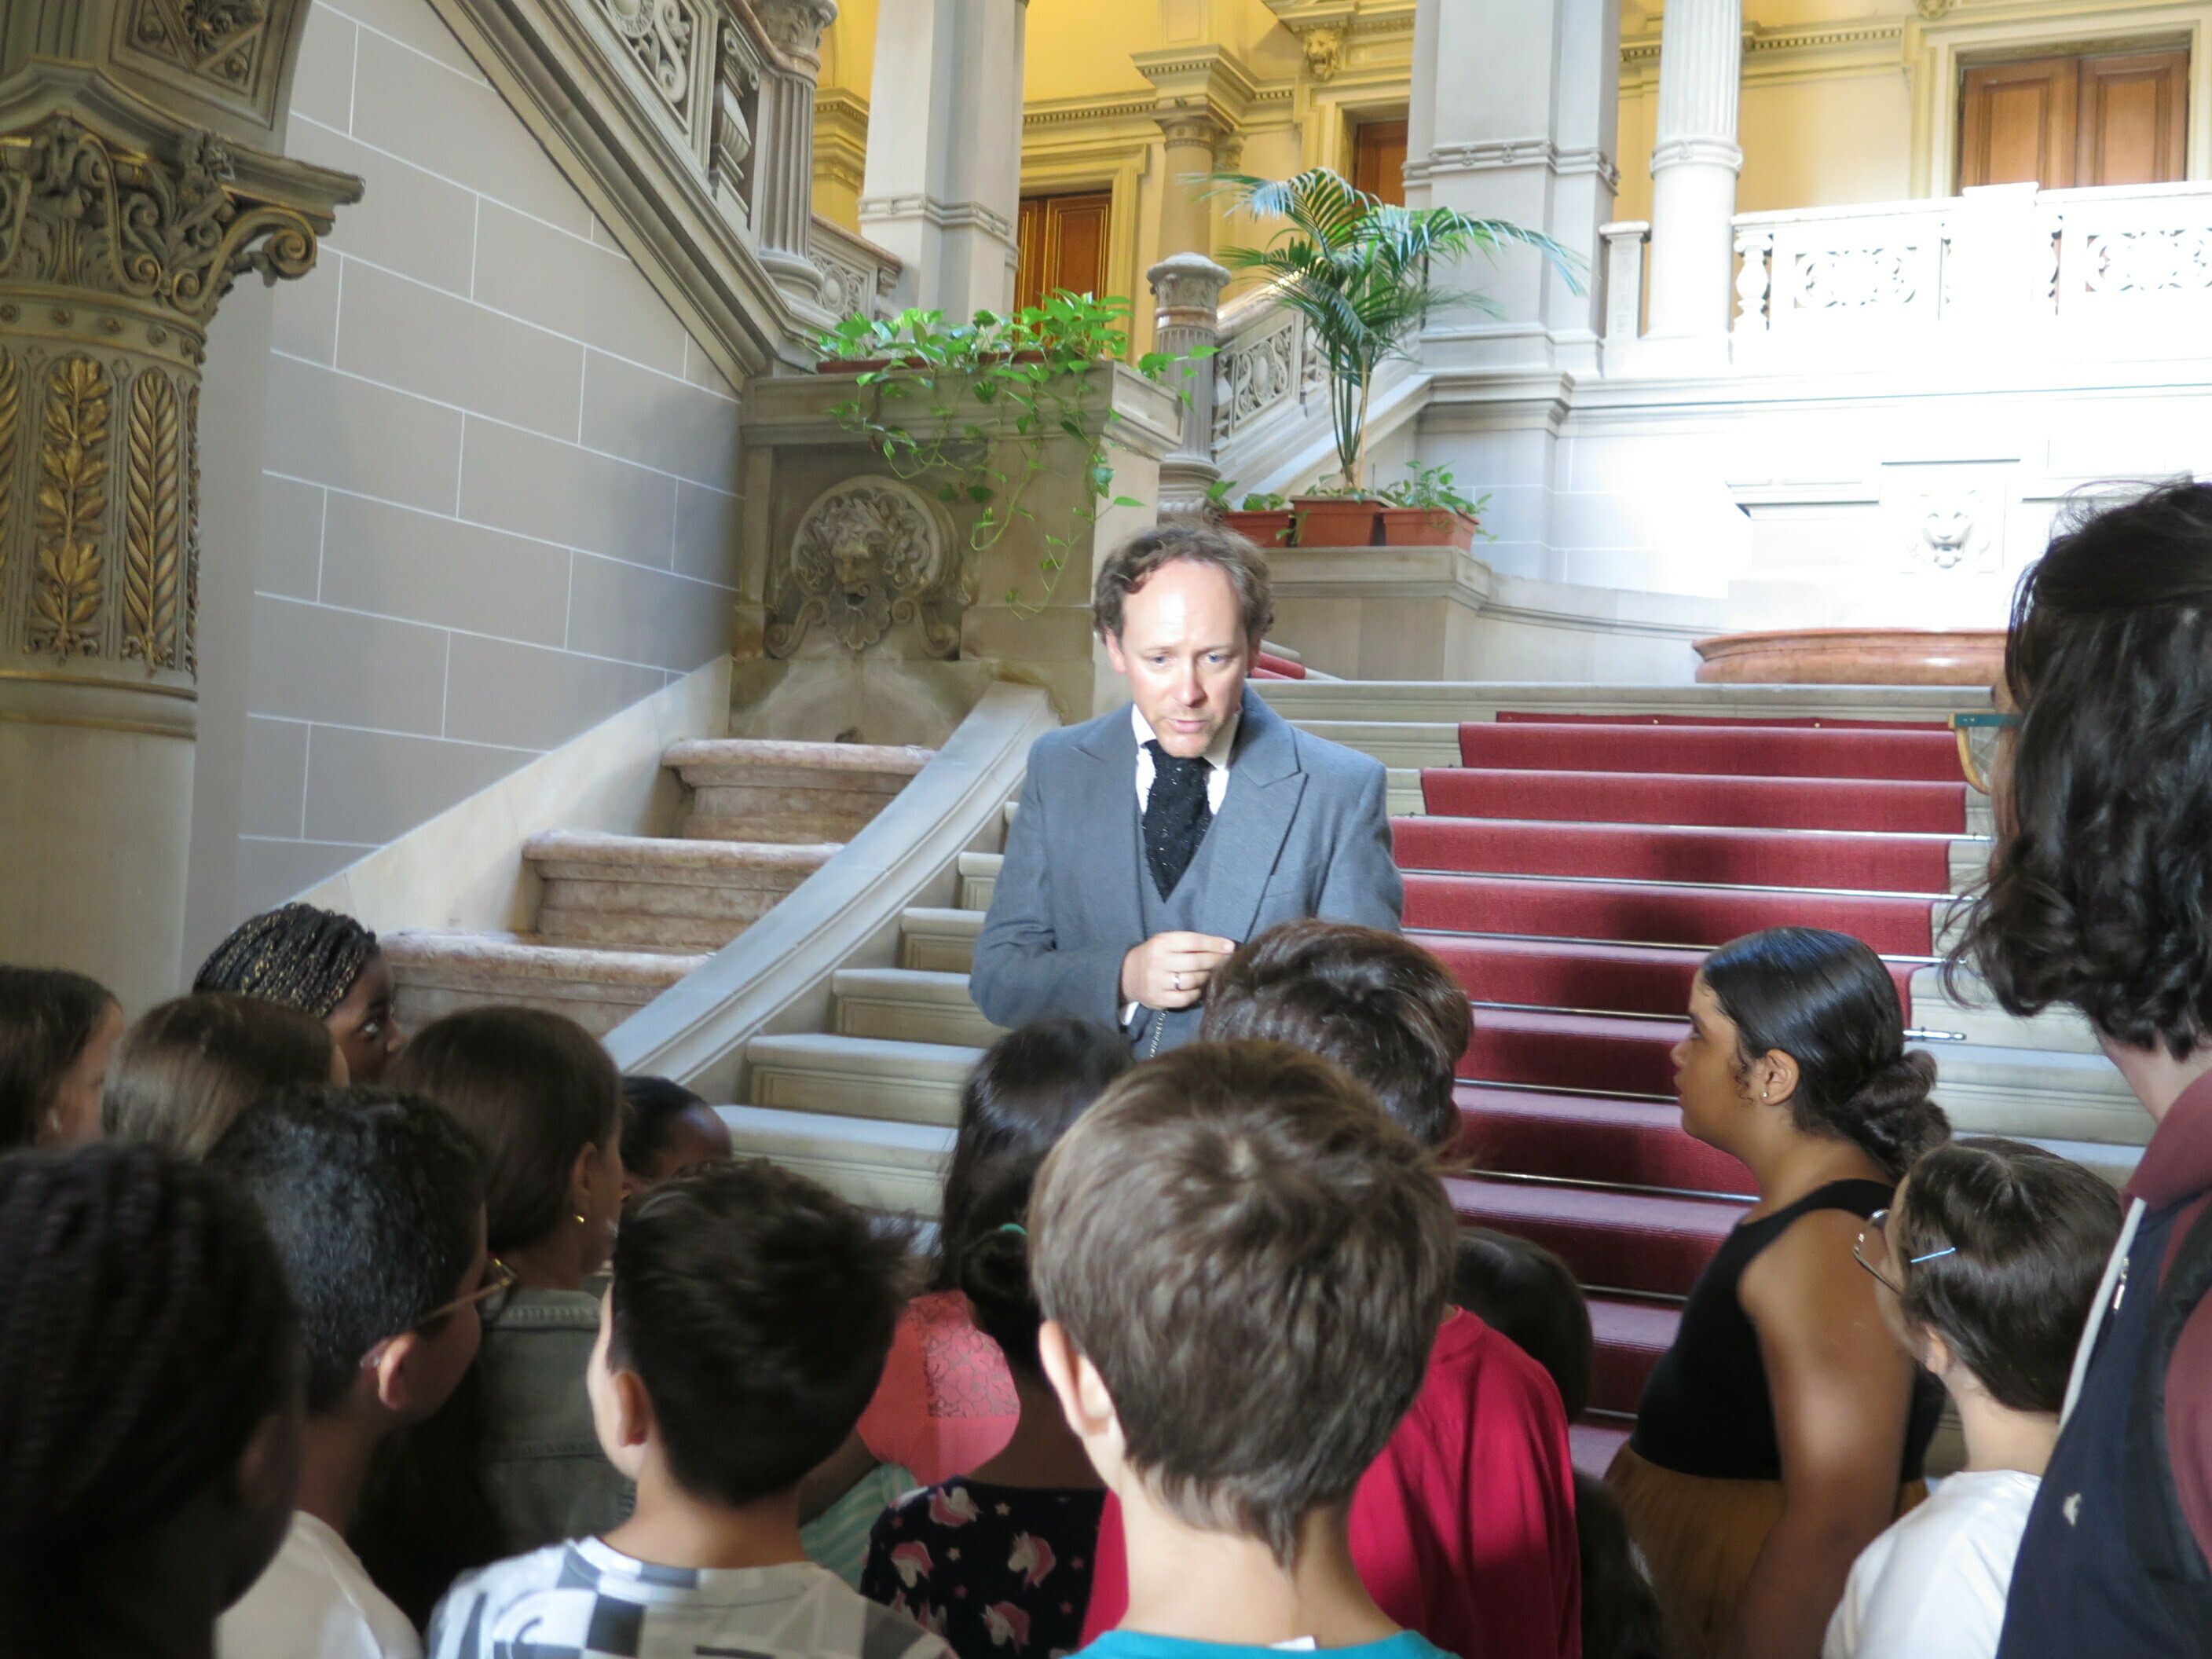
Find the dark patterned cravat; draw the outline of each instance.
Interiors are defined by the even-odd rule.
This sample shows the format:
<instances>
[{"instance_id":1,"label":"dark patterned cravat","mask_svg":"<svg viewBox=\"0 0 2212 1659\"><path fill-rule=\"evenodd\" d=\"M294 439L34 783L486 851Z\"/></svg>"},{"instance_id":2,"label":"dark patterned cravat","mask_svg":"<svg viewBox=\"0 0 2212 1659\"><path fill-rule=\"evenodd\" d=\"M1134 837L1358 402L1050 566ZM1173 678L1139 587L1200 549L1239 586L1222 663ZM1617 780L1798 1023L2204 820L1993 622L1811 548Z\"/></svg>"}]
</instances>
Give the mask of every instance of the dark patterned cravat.
<instances>
[{"instance_id":1,"label":"dark patterned cravat","mask_svg":"<svg viewBox=\"0 0 2212 1659\"><path fill-rule=\"evenodd\" d=\"M1184 758L1166 754L1157 739L1145 744L1152 757L1155 773L1142 819L1147 863L1162 900L1171 895L1204 837L1212 816L1206 793L1211 767L1204 758Z\"/></svg>"}]
</instances>

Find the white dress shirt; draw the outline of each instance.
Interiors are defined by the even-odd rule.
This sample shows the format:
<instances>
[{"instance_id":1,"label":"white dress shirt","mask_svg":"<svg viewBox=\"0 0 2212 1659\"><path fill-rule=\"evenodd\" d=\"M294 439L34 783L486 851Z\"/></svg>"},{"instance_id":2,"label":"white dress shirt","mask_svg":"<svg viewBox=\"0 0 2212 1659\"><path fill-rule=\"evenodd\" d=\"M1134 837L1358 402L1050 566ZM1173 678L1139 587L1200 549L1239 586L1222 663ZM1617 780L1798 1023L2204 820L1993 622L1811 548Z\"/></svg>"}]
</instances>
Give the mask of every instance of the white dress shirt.
<instances>
[{"instance_id":1,"label":"white dress shirt","mask_svg":"<svg viewBox=\"0 0 2212 1659\"><path fill-rule=\"evenodd\" d=\"M1229 785L1231 754L1241 720L1241 709L1233 711L1200 757L1212 769L1206 781L1208 811L1218 817ZM1146 744L1158 737L1133 702L1130 712L1138 744L1135 773L1135 788L1140 817L1148 806L1150 793L1156 770L1156 762Z\"/></svg>"}]
</instances>

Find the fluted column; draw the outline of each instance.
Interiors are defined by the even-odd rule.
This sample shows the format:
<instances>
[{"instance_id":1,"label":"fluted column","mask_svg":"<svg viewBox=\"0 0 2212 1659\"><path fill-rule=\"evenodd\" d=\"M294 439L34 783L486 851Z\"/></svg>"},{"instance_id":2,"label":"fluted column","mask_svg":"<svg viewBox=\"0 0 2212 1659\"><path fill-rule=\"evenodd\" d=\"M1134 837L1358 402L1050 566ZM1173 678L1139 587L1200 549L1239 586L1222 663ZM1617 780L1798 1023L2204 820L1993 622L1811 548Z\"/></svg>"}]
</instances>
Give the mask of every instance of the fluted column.
<instances>
[{"instance_id":1,"label":"fluted column","mask_svg":"<svg viewBox=\"0 0 2212 1659\"><path fill-rule=\"evenodd\" d=\"M1218 306L1220 294L1231 274L1200 252L1176 252L1150 268L1146 277L1156 300L1156 350L1186 358L1218 343ZM1160 506L1163 510L1192 510L1203 504L1207 489L1221 476L1212 457L1214 366L1210 353L1187 366L1191 371L1167 370L1168 388L1182 396L1181 441L1160 465Z\"/></svg>"},{"instance_id":2,"label":"fluted column","mask_svg":"<svg viewBox=\"0 0 2212 1659\"><path fill-rule=\"evenodd\" d=\"M237 277L295 278L311 270L337 205L359 196L360 180L286 160L242 141L276 133L279 97L304 0L247 8L183 7L191 30L178 30L172 9L137 6L131 29L100 0L24 0L43 20L0 46L37 48L0 58L0 960L69 966L102 979L133 1009L177 989L185 916L199 672L200 499L204 489L255 489L255 478L202 479L198 416L209 322Z\"/></svg>"},{"instance_id":3,"label":"fluted column","mask_svg":"<svg viewBox=\"0 0 2212 1659\"><path fill-rule=\"evenodd\" d=\"M866 167L860 210L862 233L902 260L901 300L963 318L981 308L1005 312L1012 303L1019 203L1025 0L884 0L878 19Z\"/></svg>"},{"instance_id":4,"label":"fluted column","mask_svg":"<svg viewBox=\"0 0 2212 1659\"><path fill-rule=\"evenodd\" d=\"M763 28L781 53L783 61L763 70L758 88L757 165L762 169L754 196L756 239L762 262L779 285L811 303L823 304L822 276L808 258L812 212L814 105L820 71L819 41L837 10L831 0L755 0L753 9Z\"/></svg>"},{"instance_id":5,"label":"fluted column","mask_svg":"<svg viewBox=\"0 0 2212 1659\"><path fill-rule=\"evenodd\" d=\"M1737 139L1742 21L1741 0L1669 0L1663 13L1653 175L1647 336L1653 341L1686 343L1693 352L1724 353L1729 305L1736 184L1743 157Z\"/></svg>"}]
</instances>

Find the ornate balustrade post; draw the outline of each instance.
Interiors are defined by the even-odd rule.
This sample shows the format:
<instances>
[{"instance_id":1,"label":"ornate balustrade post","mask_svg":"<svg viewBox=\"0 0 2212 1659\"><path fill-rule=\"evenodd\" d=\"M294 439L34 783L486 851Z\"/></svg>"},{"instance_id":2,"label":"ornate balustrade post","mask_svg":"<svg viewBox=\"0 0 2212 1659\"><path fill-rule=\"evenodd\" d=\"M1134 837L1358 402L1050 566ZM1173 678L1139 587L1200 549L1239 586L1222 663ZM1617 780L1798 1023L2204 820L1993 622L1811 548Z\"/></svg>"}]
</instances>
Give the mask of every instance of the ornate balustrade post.
<instances>
[{"instance_id":1,"label":"ornate balustrade post","mask_svg":"<svg viewBox=\"0 0 2212 1659\"><path fill-rule=\"evenodd\" d=\"M764 68L759 82L757 161L762 173L755 191L755 232L761 260L778 284L810 305L824 305L823 274L810 258L813 177L812 153L815 100L820 70L819 39L837 14L832 0L752 0L755 15L785 60Z\"/></svg>"},{"instance_id":2,"label":"ornate balustrade post","mask_svg":"<svg viewBox=\"0 0 2212 1659\"><path fill-rule=\"evenodd\" d=\"M1218 295L1231 278L1227 270L1201 253L1182 252L1149 268L1146 278L1156 300L1156 349L1184 357L1218 344ZM1182 396L1181 440L1160 464L1160 506L1163 510L1193 510L1204 504L1207 489L1221 476L1212 457L1215 365L1210 355L1188 366L1189 374L1170 368L1165 380L1170 390Z\"/></svg>"},{"instance_id":3,"label":"ornate balustrade post","mask_svg":"<svg viewBox=\"0 0 2212 1659\"><path fill-rule=\"evenodd\" d=\"M312 268L337 206L360 195L361 181L271 154L289 63L307 0L42 0L32 26L0 40L0 960L66 965L99 976L134 1007L176 990L184 924L198 673L199 504L203 489L255 489L257 478L201 479L197 419L209 321L237 277L296 278Z\"/></svg>"}]
</instances>

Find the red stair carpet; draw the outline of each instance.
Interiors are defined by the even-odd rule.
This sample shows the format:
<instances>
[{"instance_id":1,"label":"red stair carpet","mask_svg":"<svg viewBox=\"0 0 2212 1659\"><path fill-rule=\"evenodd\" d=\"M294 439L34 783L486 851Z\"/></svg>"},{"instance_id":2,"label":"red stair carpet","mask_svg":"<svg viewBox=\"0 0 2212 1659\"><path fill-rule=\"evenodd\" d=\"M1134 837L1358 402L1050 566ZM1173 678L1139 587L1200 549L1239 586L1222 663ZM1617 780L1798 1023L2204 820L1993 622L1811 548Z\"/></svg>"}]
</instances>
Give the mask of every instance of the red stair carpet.
<instances>
[{"instance_id":1,"label":"red stair carpet","mask_svg":"<svg viewBox=\"0 0 2212 1659\"><path fill-rule=\"evenodd\" d=\"M1407 929L1447 963L1474 1001L1476 1034L1460 1069L1468 1175L1449 1183L1462 1219L1534 1239L1562 1255L1589 1293L1597 1349L1591 1409L1573 1430L1578 1462L1600 1472L1628 1429L1645 1376L1672 1340L1682 1296L1748 1204L1748 1171L1681 1133L1668 1051L1681 1036L1689 986L1705 951L1741 933L1784 923L1832 927L1863 937L1889 961L1910 1019L1910 974L1930 957L1937 908L1948 899L1949 840L1966 832L1966 788L1948 732L1908 723L1544 716L1510 713L1460 728L1461 766L1424 772L1425 817L1395 822L1395 858L1407 876Z\"/></svg>"}]
</instances>

